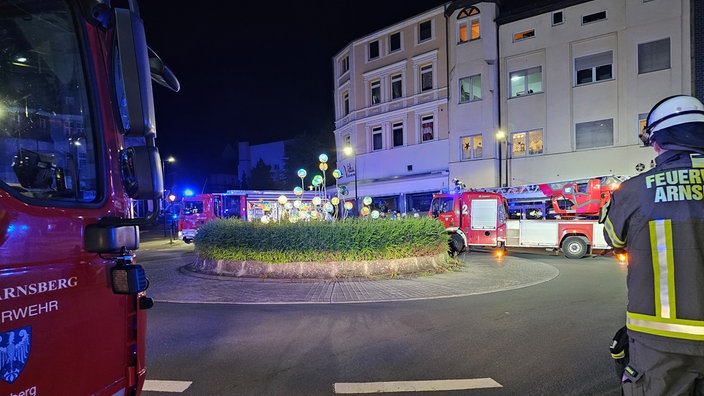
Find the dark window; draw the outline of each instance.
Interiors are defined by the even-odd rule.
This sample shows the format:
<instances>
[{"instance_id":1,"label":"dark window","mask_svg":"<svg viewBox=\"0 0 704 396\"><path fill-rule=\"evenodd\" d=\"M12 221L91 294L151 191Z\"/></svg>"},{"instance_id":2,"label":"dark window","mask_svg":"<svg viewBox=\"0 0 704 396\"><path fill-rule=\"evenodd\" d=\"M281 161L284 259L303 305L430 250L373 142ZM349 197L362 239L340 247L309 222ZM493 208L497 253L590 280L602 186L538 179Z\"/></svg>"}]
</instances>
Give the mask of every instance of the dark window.
<instances>
[{"instance_id":1,"label":"dark window","mask_svg":"<svg viewBox=\"0 0 704 396\"><path fill-rule=\"evenodd\" d=\"M583 16L582 19L582 24L586 24L606 19L606 11L603 11L599 12Z\"/></svg>"},{"instance_id":2,"label":"dark window","mask_svg":"<svg viewBox=\"0 0 704 396\"><path fill-rule=\"evenodd\" d=\"M401 49L401 34L402 33L399 32L392 34L389 39L389 52L393 52L397 51Z\"/></svg>"},{"instance_id":3,"label":"dark window","mask_svg":"<svg viewBox=\"0 0 704 396\"><path fill-rule=\"evenodd\" d=\"M403 96L402 87L402 74L398 74L396 75L391 76L391 81L392 99L397 99L402 97Z\"/></svg>"},{"instance_id":4,"label":"dark window","mask_svg":"<svg viewBox=\"0 0 704 396\"><path fill-rule=\"evenodd\" d=\"M651 42L638 44L638 73L641 74L670 68L670 38L667 38Z\"/></svg>"},{"instance_id":5,"label":"dark window","mask_svg":"<svg viewBox=\"0 0 704 396\"><path fill-rule=\"evenodd\" d=\"M557 25L562 24L564 20L563 17L563 12L561 11L557 11L552 14L552 25Z\"/></svg>"},{"instance_id":6,"label":"dark window","mask_svg":"<svg viewBox=\"0 0 704 396\"><path fill-rule=\"evenodd\" d=\"M370 43L369 44L369 60L375 59L379 57L379 50L380 52L379 45L379 41L374 41Z\"/></svg>"},{"instance_id":7,"label":"dark window","mask_svg":"<svg viewBox=\"0 0 704 396\"><path fill-rule=\"evenodd\" d=\"M427 21L421 22L419 25L419 42L421 42L430 39L432 36L431 21L429 20Z\"/></svg>"},{"instance_id":8,"label":"dark window","mask_svg":"<svg viewBox=\"0 0 704 396\"><path fill-rule=\"evenodd\" d=\"M401 123L397 123L392 126L393 140L393 145L394 147L403 146L404 137L403 134L403 124Z\"/></svg>"},{"instance_id":9,"label":"dark window","mask_svg":"<svg viewBox=\"0 0 704 396\"><path fill-rule=\"evenodd\" d=\"M381 128L377 127L373 129L372 134L372 138L373 150L381 150L383 146L382 145L382 137Z\"/></svg>"}]
</instances>

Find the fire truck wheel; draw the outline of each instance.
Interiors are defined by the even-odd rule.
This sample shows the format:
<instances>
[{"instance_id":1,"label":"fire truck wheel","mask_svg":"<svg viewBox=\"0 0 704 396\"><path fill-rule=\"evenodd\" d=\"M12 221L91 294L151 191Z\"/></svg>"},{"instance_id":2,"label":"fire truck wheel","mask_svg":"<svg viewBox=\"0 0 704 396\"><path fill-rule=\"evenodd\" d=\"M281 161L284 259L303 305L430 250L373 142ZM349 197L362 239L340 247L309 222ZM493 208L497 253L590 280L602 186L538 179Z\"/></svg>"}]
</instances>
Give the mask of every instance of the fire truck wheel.
<instances>
[{"instance_id":1,"label":"fire truck wheel","mask_svg":"<svg viewBox=\"0 0 704 396\"><path fill-rule=\"evenodd\" d=\"M450 240L449 244L450 252L454 254L462 252L464 249L464 243L463 239L460 235L456 234L452 234Z\"/></svg>"},{"instance_id":2,"label":"fire truck wheel","mask_svg":"<svg viewBox=\"0 0 704 396\"><path fill-rule=\"evenodd\" d=\"M573 259L577 259L581 258L585 256L588 250L588 243L586 238L578 236L570 236L563 241L562 248L565 257Z\"/></svg>"}]
</instances>

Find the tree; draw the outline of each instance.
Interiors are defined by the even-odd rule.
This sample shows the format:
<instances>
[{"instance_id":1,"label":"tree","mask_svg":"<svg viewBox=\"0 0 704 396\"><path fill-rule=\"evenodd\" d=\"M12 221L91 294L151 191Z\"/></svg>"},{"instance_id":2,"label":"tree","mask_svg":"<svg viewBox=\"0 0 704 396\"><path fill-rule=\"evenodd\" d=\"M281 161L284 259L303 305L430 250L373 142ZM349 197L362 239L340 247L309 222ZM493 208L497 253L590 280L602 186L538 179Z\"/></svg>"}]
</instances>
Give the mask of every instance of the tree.
<instances>
[{"instance_id":1,"label":"tree","mask_svg":"<svg viewBox=\"0 0 704 396\"><path fill-rule=\"evenodd\" d=\"M315 133L305 132L296 136L285 145L285 157L284 161L285 167L284 182L286 186L292 188L296 186L300 186L301 181L297 174L299 169L305 169L309 175L306 178L306 186L309 185L313 176L321 173L319 166L319 158L320 154L326 154L328 157L328 164L329 168L326 174L329 184L333 184L334 180L330 183L332 178L332 171L336 166L336 160L334 135L329 129L321 128Z\"/></svg>"},{"instance_id":2,"label":"tree","mask_svg":"<svg viewBox=\"0 0 704 396\"><path fill-rule=\"evenodd\" d=\"M251 171L250 177L248 183L251 189L264 190L273 190L282 188L273 179L271 171L271 166L267 164L260 158L255 166Z\"/></svg>"}]
</instances>

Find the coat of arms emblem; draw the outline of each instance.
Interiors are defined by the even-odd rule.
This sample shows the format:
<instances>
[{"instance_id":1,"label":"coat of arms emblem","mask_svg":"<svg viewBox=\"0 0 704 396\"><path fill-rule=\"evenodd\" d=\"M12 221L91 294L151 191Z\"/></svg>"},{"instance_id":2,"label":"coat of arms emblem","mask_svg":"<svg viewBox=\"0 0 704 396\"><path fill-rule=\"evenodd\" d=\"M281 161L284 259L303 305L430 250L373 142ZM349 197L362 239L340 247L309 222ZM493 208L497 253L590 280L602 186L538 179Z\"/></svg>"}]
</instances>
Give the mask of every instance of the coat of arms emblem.
<instances>
[{"instance_id":1,"label":"coat of arms emblem","mask_svg":"<svg viewBox=\"0 0 704 396\"><path fill-rule=\"evenodd\" d=\"M24 368L29 357L31 345L31 326L28 326L0 333L0 378L11 385L17 379Z\"/></svg>"}]
</instances>

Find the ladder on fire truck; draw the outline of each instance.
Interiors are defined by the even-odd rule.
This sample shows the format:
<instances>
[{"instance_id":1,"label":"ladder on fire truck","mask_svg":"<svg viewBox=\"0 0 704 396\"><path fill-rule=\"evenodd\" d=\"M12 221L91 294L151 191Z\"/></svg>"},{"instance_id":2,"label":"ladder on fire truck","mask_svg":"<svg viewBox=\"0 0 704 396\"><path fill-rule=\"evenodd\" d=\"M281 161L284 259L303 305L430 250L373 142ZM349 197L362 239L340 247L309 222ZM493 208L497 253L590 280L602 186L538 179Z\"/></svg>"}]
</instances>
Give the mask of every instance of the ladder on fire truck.
<instances>
[{"instance_id":1,"label":"ladder on fire truck","mask_svg":"<svg viewBox=\"0 0 704 396\"><path fill-rule=\"evenodd\" d=\"M610 198L610 193L618 187L625 177L609 175L590 178L513 186L505 187L469 189L468 191L494 192L500 194L506 199L508 204L509 218L517 219L582 218L590 218L597 217L600 209ZM463 184L455 179L456 190L463 190Z\"/></svg>"}]
</instances>

